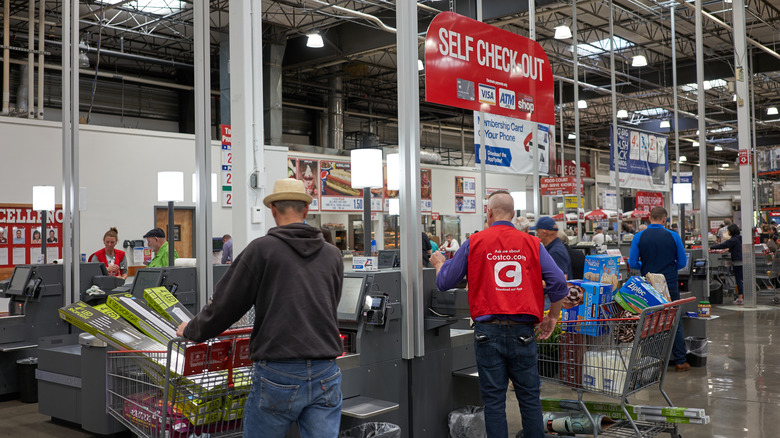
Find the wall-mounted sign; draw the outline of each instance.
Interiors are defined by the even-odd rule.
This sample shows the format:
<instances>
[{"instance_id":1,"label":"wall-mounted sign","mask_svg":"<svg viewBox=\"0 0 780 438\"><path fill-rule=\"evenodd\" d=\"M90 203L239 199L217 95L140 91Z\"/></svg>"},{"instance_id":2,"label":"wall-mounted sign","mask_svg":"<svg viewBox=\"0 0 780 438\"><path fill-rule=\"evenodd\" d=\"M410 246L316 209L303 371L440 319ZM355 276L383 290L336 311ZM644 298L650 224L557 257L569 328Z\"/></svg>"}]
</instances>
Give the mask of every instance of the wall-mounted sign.
<instances>
[{"instance_id":1,"label":"wall-mounted sign","mask_svg":"<svg viewBox=\"0 0 780 438\"><path fill-rule=\"evenodd\" d=\"M475 195L476 193L476 177L455 176L455 194L458 195L458 194Z\"/></svg>"},{"instance_id":2,"label":"wall-mounted sign","mask_svg":"<svg viewBox=\"0 0 780 438\"><path fill-rule=\"evenodd\" d=\"M304 187L307 193L312 197L312 201L309 207L310 211L319 211L319 200L321 179L319 169L319 160L289 157L287 162L288 170L288 177L300 180L304 183Z\"/></svg>"},{"instance_id":3,"label":"wall-mounted sign","mask_svg":"<svg viewBox=\"0 0 780 438\"><path fill-rule=\"evenodd\" d=\"M9 267L20 264L43 263L42 244L46 240L47 250L47 261L50 262L61 257L63 212L60 205L56 206L56 210L47 212L47 225L46 230L41 230L41 212L32 209L32 205L16 204L0 204L0 267Z\"/></svg>"},{"instance_id":4,"label":"wall-mounted sign","mask_svg":"<svg viewBox=\"0 0 780 438\"><path fill-rule=\"evenodd\" d=\"M426 34L425 55L426 101L476 111L481 111L554 126L554 97L552 70L547 55L537 42L508 31L450 12L442 12L433 19Z\"/></svg>"},{"instance_id":5,"label":"wall-mounted sign","mask_svg":"<svg viewBox=\"0 0 780 438\"><path fill-rule=\"evenodd\" d=\"M231 125L220 125L221 135L221 188L220 192L221 206L227 208L232 208L232 169L233 161L232 148Z\"/></svg>"}]
</instances>

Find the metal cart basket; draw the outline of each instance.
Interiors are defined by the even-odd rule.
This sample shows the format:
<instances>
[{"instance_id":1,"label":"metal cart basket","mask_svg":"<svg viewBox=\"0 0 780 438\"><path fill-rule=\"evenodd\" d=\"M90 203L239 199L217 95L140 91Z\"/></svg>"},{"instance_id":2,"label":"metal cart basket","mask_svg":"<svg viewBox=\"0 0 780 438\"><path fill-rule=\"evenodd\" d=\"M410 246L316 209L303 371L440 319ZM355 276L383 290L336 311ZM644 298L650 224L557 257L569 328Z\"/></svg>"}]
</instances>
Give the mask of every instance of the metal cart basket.
<instances>
[{"instance_id":1,"label":"metal cart basket","mask_svg":"<svg viewBox=\"0 0 780 438\"><path fill-rule=\"evenodd\" d=\"M243 408L252 383L253 369L249 354L249 337L251 329L229 330L217 338L198 345L183 338L177 338L169 342L167 351L116 351L107 353L107 411L139 437L186 438L190 436L230 437L242 435L242 420Z\"/></svg>"},{"instance_id":2,"label":"metal cart basket","mask_svg":"<svg viewBox=\"0 0 780 438\"><path fill-rule=\"evenodd\" d=\"M559 322L560 333L556 340L539 342L539 367L541 380L577 389L579 409L587 415L593 425L597 424L583 400L583 393L592 393L620 400L621 412L616 412L617 424L602 432L594 425L593 436L621 436L651 437L661 433L669 433L673 437L678 437L676 424L643 421L627 409L628 397L637 392L657 384L661 393L669 406L674 406L663 388L666 371L681 314L680 306L695 299L690 298L659 306L649 307L636 317ZM617 303L610 303L601 307L606 316L619 314Z\"/></svg>"}]
</instances>

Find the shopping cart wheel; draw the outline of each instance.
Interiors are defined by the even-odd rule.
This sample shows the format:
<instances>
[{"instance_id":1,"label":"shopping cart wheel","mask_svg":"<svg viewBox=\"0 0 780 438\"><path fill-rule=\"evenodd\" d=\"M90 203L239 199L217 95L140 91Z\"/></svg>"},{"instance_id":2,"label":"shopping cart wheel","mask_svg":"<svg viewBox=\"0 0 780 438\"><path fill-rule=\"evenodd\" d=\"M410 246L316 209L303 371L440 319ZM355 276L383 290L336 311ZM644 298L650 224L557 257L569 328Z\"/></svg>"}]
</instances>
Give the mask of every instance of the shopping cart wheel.
<instances>
[{"instance_id":1,"label":"shopping cart wheel","mask_svg":"<svg viewBox=\"0 0 780 438\"><path fill-rule=\"evenodd\" d=\"M780 298L776 297L773 298L773 303L776 304L780 304Z\"/></svg>"}]
</instances>

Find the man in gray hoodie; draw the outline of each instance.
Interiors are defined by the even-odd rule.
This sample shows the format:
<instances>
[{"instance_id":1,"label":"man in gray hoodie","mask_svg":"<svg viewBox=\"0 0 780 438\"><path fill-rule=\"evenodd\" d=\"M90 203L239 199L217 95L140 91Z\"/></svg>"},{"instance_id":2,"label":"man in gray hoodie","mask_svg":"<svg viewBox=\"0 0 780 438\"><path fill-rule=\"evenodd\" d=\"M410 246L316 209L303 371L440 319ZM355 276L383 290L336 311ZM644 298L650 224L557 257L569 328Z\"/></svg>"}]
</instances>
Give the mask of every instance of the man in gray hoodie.
<instances>
[{"instance_id":1,"label":"man in gray hoodie","mask_svg":"<svg viewBox=\"0 0 780 438\"><path fill-rule=\"evenodd\" d=\"M297 423L302 437L337 437L339 428L342 402L341 373L334 359L343 353L337 322L337 310L343 279L343 264L340 251L334 245L327 245L320 230L304 223L312 198L305 191L302 181L289 178L275 181L274 192L263 200L271 210L277 226L269 230L266 236L254 240L235 259L216 287L212 302L190 321L179 326L177 334L199 343L219 335L254 306L255 320L250 342L250 356L254 363L253 385L244 409L243 421L244 437L283 437L293 423Z\"/></svg>"}]
</instances>

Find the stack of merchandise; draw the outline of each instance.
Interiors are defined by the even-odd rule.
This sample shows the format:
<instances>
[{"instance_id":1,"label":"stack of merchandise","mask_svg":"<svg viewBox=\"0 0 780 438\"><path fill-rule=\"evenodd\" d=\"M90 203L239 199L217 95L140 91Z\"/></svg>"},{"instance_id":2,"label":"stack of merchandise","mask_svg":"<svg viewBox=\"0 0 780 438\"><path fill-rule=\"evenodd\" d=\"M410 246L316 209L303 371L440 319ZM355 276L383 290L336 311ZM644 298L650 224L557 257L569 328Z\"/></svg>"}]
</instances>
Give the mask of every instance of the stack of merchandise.
<instances>
[{"instance_id":1,"label":"stack of merchandise","mask_svg":"<svg viewBox=\"0 0 780 438\"><path fill-rule=\"evenodd\" d=\"M117 294L109 297L106 304L93 307L82 301L59 309L60 318L123 351L109 356L109 366L114 357L125 360L110 373L108 392L119 394L119 406L109 406L111 413L120 415L132 425L145 431L159 432L164 409L166 435L186 437L193 433L208 433L213 430L240 427L240 420L251 383L251 374L248 338L217 340L202 344L174 341L177 325L192 320L193 316L165 287L145 289L143 301L129 294ZM163 400L167 374L168 380L167 407Z\"/></svg>"}]
</instances>

